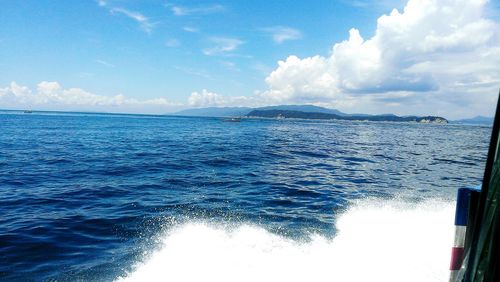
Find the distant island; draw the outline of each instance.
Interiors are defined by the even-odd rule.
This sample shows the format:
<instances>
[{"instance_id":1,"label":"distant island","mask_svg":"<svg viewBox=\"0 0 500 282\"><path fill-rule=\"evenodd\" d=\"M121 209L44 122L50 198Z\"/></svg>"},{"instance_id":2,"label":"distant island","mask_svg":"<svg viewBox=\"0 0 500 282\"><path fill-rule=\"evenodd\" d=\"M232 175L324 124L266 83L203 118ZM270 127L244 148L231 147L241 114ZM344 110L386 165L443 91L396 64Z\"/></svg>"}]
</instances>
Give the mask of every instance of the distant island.
<instances>
[{"instance_id":1,"label":"distant island","mask_svg":"<svg viewBox=\"0 0 500 282\"><path fill-rule=\"evenodd\" d=\"M487 126L493 126L494 117L477 116L472 118L467 119L463 119L457 120L452 121L452 123L457 124L478 125Z\"/></svg>"},{"instance_id":2,"label":"distant island","mask_svg":"<svg viewBox=\"0 0 500 282\"><path fill-rule=\"evenodd\" d=\"M285 118L308 119L333 120L365 121L380 121L403 122L433 123L445 124L449 121L442 117L434 116L426 116L422 117L412 116L406 116L402 117L394 115L351 115L343 116L335 114L312 112L308 112L284 110L253 110L245 116L249 117L270 118Z\"/></svg>"},{"instance_id":3,"label":"distant island","mask_svg":"<svg viewBox=\"0 0 500 282\"><path fill-rule=\"evenodd\" d=\"M299 119L332 120L367 121L413 122L426 123L447 124L448 120L442 117L436 116L399 116L392 114L375 115L363 114L347 114L337 110L310 105L284 105L280 106L273 106L256 108L240 107L216 107L193 109L184 110L176 113L174 115L191 116L230 117L265 118L288 119L288 118Z\"/></svg>"}]
</instances>

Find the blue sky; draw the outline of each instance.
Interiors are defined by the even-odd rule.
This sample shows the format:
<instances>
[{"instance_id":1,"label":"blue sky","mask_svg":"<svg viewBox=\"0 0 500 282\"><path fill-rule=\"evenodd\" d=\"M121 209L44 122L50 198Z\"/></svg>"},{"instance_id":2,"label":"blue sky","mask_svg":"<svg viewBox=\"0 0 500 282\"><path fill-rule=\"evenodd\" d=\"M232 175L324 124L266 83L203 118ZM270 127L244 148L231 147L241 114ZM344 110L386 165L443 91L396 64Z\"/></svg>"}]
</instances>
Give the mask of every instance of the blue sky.
<instances>
[{"instance_id":1,"label":"blue sky","mask_svg":"<svg viewBox=\"0 0 500 282\"><path fill-rule=\"evenodd\" d=\"M215 106L254 106L274 104L314 104L337 108L349 112L416 114L437 114L455 117L482 114L491 115L500 73L491 60L481 55L488 52L495 56L499 52L498 9L495 4L482 1L428 1L274 1L140 1L115 0L90 1L3 1L0 16L0 108L27 108L70 110L93 110L156 113L169 112L188 107ZM472 5L462 21L450 23L445 14L440 21L431 11L442 4L443 12ZM458 68L459 64L449 64L457 58L466 58L464 65L477 75L469 79L462 73L444 75L443 69ZM460 35L484 33L477 43L463 48L465 40ZM390 18L392 9L397 9L401 15L392 15L396 29L379 21L383 14ZM412 20L412 14L432 19L432 26ZM436 62L436 56L449 59L429 68L425 63ZM423 38L430 39L423 48L412 48ZM408 37L396 40L402 32L400 27L407 27ZM480 68L476 64L482 60L490 62L491 66ZM363 39L354 45L357 34ZM345 44L334 51L334 44ZM461 92L453 97L449 92Z\"/></svg>"}]
</instances>

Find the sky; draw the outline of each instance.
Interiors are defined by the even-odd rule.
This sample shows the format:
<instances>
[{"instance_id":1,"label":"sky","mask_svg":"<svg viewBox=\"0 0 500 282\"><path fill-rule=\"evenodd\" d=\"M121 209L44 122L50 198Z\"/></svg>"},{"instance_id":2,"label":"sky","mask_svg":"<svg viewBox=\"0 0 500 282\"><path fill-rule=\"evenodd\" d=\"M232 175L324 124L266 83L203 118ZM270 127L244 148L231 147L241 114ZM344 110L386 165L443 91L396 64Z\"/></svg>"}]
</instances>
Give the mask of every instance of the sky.
<instances>
[{"instance_id":1,"label":"sky","mask_svg":"<svg viewBox=\"0 0 500 282\"><path fill-rule=\"evenodd\" d=\"M381 0L242 1L89 0L85 1L42 0L0 1L0 109L15 109L148 113L156 114L171 113L185 108L298 104L311 104L337 109L349 113L416 115L437 115L452 119L467 118L479 115L493 116L500 85L500 3L481 0Z\"/></svg>"}]
</instances>

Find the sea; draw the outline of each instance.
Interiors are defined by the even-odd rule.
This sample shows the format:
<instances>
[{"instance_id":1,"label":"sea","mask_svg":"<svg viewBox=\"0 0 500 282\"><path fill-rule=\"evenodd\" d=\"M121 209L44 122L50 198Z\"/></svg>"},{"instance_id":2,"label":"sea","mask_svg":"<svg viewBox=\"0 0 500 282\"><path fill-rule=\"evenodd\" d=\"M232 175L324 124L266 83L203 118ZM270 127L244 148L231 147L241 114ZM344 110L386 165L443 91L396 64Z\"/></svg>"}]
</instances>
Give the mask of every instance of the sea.
<instances>
[{"instance_id":1,"label":"sea","mask_svg":"<svg viewBox=\"0 0 500 282\"><path fill-rule=\"evenodd\" d=\"M447 281L454 230L454 204L457 188L476 187L481 184L492 127L382 122L244 119L239 122L229 122L216 118L78 113L0 111L0 281Z\"/></svg>"}]
</instances>

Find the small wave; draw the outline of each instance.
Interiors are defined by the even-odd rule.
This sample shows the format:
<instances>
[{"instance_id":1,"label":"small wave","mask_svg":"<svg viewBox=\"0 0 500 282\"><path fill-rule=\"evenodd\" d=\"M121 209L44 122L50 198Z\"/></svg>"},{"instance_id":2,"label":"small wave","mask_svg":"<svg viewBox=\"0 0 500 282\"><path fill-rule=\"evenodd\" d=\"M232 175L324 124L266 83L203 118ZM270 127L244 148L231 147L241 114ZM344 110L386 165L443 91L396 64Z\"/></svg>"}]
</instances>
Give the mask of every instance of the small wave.
<instances>
[{"instance_id":1,"label":"small wave","mask_svg":"<svg viewBox=\"0 0 500 282\"><path fill-rule=\"evenodd\" d=\"M341 158L342 159L345 161L355 163L376 163L373 161L365 158L355 157L350 157L346 156Z\"/></svg>"},{"instance_id":2,"label":"small wave","mask_svg":"<svg viewBox=\"0 0 500 282\"><path fill-rule=\"evenodd\" d=\"M448 279L448 268L450 249L453 238L453 204L439 201L414 204L392 201L383 203L375 201L365 201L353 205L336 221L337 234L333 239L318 235L312 235L302 240L295 240L272 233L263 228L250 225L240 225L235 227L221 226L200 222L185 223L170 230L162 237L160 249L145 256L143 262L137 264L135 270L122 277L118 277L117 281L444 281Z\"/></svg>"},{"instance_id":3,"label":"small wave","mask_svg":"<svg viewBox=\"0 0 500 282\"><path fill-rule=\"evenodd\" d=\"M329 158L330 156L328 154L320 152L308 151L290 151L290 153L302 156L314 158Z\"/></svg>"},{"instance_id":4,"label":"small wave","mask_svg":"<svg viewBox=\"0 0 500 282\"><path fill-rule=\"evenodd\" d=\"M435 161L440 162L449 163L458 164L466 166L476 166L479 165L475 162L464 161L454 160L442 158L433 158Z\"/></svg>"}]
</instances>

